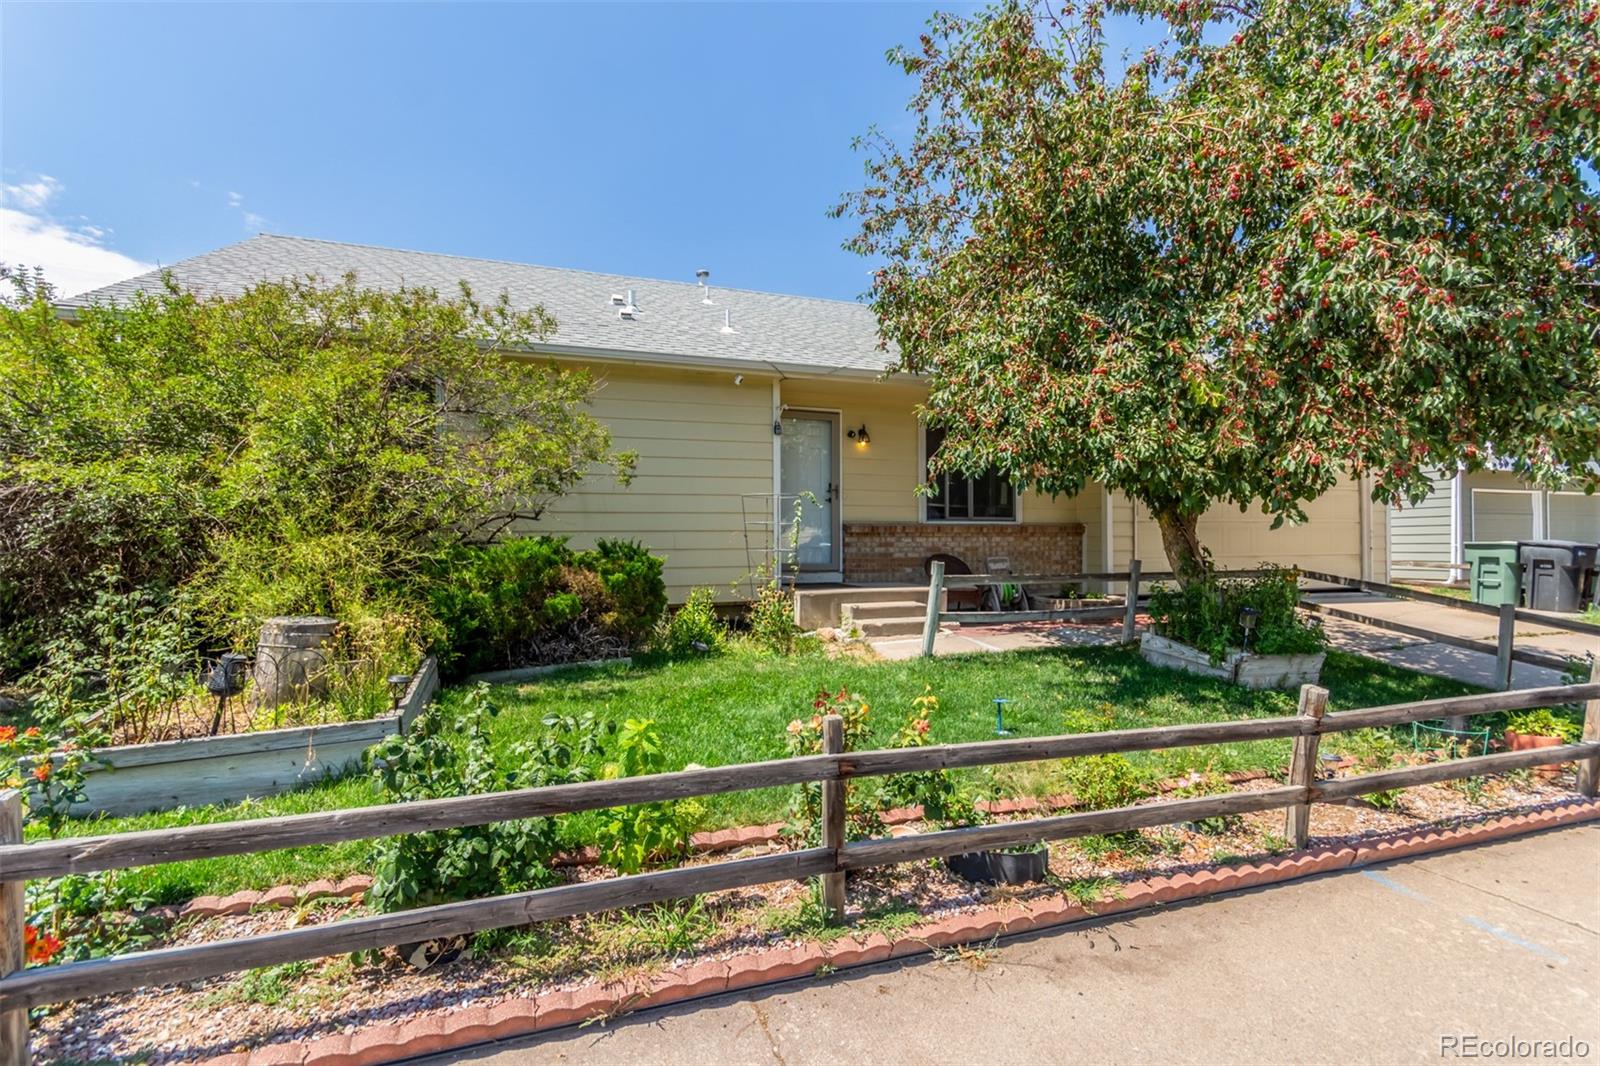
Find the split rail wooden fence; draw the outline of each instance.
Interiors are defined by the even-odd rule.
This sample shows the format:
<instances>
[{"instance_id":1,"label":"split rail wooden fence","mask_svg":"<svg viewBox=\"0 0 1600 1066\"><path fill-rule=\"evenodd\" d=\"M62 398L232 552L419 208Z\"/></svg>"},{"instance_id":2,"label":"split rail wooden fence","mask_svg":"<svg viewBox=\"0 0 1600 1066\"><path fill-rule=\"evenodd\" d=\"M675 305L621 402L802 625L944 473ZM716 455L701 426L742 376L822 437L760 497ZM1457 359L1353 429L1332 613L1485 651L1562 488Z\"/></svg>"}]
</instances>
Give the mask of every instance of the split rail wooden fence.
<instances>
[{"instance_id":1,"label":"split rail wooden fence","mask_svg":"<svg viewBox=\"0 0 1600 1066\"><path fill-rule=\"evenodd\" d=\"M1172 581L1175 575L1168 571L1142 572L1140 560L1134 559L1127 570L1059 575L948 575L941 560L931 564L922 649L923 657L931 657L941 623L998 624L1027 621L1103 620L1121 618L1123 642L1135 640L1138 592L1141 582ZM1559 671L1568 667L1567 658L1546 650L1516 647L1516 622L1600 638L1600 625L1529 610L1512 605L1491 606L1401 586L1312 570L1298 569L1301 579L1329 586L1321 592L1361 592L1424 603L1497 618L1497 634L1494 644L1370 614L1353 606L1302 600L1301 607L1308 611L1472 651L1496 655L1495 688L1510 689L1514 661ZM949 589L966 589L1003 584L1044 585L1090 582L1126 583L1128 594L1124 605L1059 611L944 611L944 592ZM1220 577L1239 578L1261 575L1260 569L1217 571Z\"/></svg>"},{"instance_id":2,"label":"split rail wooden fence","mask_svg":"<svg viewBox=\"0 0 1600 1066\"><path fill-rule=\"evenodd\" d=\"M822 754L714 768L271 818L22 843L20 793L0 793L0 1066L19 1066L27 1061L27 1008L266 966L638 905L749 885L817 877L832 913L842 914L845 872L898 863L1278 808L1287 811L1287 836L1298 848L1307 845L1310 806L1379 791L1578 760L1580 792L1593 797L1600 782L1600 678L1589 683L1392 705L1328 714L1326 689L1304 686L1297 715L886 750L843 752L842 722L834 715L825 720ZM811 782L823 786L822 846L372 915L271 933L65 964L23 967L24 884L27 880L497 822ZM882 839L845 840L846 789L854 778L1292 737L1292 763L1282 786ZM1319 737L1332 733L1439 718L1552 706L1587 701L1582 740L1562 746L1455 759L1331 780L1317 779Z\"/></svg>"}]
</instances>

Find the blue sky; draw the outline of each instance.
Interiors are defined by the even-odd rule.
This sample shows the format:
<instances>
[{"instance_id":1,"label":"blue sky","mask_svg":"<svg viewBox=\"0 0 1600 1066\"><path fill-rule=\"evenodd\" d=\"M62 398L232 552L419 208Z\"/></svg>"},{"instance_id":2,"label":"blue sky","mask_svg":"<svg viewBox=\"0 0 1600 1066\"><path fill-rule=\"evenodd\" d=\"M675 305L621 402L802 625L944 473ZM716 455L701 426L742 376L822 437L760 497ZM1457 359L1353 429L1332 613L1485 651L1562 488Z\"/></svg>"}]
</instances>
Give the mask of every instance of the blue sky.
<instances>
[{"instance_id":1,"label":"blue sky","mask_svg":"<svg viewBox=\"0 0 1600 1066\"><path fill-rule=\"evenodd\" d=\"M861 183L861 162L849 141L874 123L904 132L911 81L883 60L887 47L914 41L935 4L44 4L0 4L0 261L43 264L66 293L220 246L262 231L684 280L704 265L722 285L850 299L866 289L868 263L839 248L852 227L824 215L840 193Z\"/></svg>"}]
</instances>

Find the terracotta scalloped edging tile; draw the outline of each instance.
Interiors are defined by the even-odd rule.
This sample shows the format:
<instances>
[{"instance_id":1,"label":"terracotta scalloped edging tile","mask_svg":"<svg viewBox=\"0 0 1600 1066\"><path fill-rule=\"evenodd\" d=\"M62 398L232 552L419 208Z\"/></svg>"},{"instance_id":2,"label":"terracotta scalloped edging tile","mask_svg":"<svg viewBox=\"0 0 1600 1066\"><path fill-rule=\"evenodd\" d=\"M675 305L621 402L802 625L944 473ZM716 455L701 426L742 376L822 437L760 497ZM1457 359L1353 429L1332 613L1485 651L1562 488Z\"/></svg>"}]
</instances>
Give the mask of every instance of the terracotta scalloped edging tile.
<instances>
[{"instance_id":1,"label":"terracotta scalloped edging tile","mask_svg":"<svg viewBox=\"0 0 1600 1066\"><path fill-rule=\"evenodd\" d=\"M557 991L535 999L516 998L489 1005L474 1004L454 1012L379 1023L348 1035L333 1034L304 1045L271 1045L248 1053L248 1066L363 1066L590 1022L634 1011L818 975L825 969L857 968L966 943L1145 909L1171 902L1208 896L1524 834L1530 831L1600 818L1600 800L1583 800L1542 811L1444 830L1429 829L1398 837L1317 847L1263 861L1146 878L1121 884L1119 896L1085 907L1063 896L1004 903L985 911L952 915L916 926L893 939L881 933L773 948L724 960L702 960L632 982ZM247 1058L237 1053L210 1059L205 1066L241 1066Z\"/></svg>"}]
</instances>

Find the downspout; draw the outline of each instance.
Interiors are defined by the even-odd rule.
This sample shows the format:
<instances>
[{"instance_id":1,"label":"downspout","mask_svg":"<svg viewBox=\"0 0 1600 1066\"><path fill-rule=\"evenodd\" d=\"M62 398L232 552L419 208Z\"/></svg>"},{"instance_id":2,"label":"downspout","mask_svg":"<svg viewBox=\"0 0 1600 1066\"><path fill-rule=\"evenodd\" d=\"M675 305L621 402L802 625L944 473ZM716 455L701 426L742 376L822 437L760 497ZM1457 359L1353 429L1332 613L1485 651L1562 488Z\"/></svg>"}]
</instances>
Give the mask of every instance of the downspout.
<instances>
[{"instance_id":1,"label":"downspout","mask_svg":"<svg viewBox=\"0 0 1600 1066\"><path fill-rule=\"evenodd\" d=\"M773 563L773 579L781 581L783 565L782 540L781 455L781 425L782 411L781 374L773 378L771 386L772 428L773 426L771 459L772 477L772 538L771 547Z\"/></svg>"},{"instance_id":2,"label":"downspout","mask_svg":"<svg viewBox=\"0 0 1600 1066\"><path fill-rule=\"evenodd\" d=\"M1364 473L1358 477L1358 514L1360 525L1360 578L1369 582L1373 580L1372 550L1372 504L1370 478L1368 474ZM1388 563L1386 559L1385 566L1385 583L1388 579Z\"/></svg>"}]
</instances>

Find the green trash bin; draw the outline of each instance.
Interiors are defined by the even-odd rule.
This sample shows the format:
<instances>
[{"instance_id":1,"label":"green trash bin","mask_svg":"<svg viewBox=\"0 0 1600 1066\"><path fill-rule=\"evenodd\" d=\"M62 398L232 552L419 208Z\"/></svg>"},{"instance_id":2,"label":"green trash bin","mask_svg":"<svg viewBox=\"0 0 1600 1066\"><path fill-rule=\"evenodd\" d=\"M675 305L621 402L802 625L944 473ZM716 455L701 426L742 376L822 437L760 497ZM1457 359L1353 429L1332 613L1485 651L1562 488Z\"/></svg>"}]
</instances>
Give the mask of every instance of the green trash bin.
<instances>
[{"instance_id":1,"label":"green trash bin","mask_svg":"<svg viewBox=\"0 0 1600 1066\"><path fill-rule=\"evenodd\" d=\"M1470 567L1471 599L1476 603L1498 606L1505 604L1520 605L1521 585L1519 559L1519 546L1517 542L1470 542L1464 545L1465 558Z\"/></svg>"}]
</instances>

